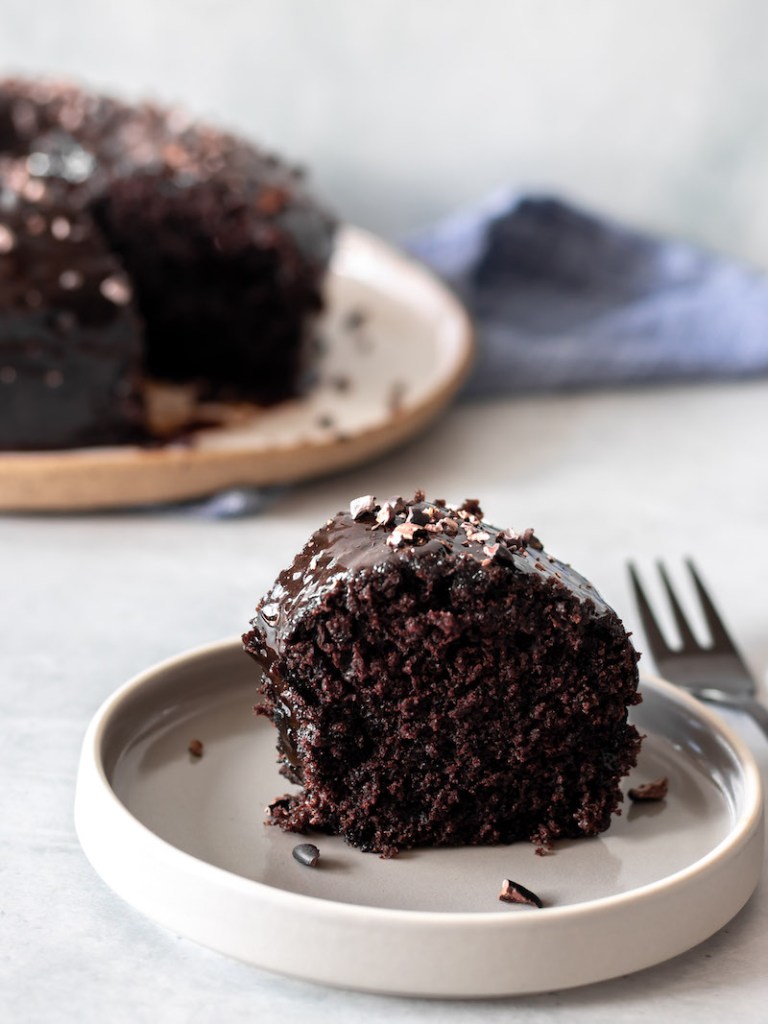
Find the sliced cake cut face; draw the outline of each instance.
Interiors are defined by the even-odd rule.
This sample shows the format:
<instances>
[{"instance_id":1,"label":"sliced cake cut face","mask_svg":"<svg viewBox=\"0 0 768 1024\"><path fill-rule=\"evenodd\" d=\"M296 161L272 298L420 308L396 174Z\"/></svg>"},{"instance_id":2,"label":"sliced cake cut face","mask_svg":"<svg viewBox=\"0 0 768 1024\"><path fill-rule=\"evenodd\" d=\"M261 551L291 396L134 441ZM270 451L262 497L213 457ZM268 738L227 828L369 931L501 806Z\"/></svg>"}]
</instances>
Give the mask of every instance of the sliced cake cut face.
<instances>
[{"instance_id":1,"label":"sliced cake cut face","mask_svg":"<svg viewBox=\"0 0 768 1024\"><path fill-rule=\"evenodd\" d=\"M158 380L199 383L201 397L253 401L266 406L297 394L307 366L314 320L322 308L321 285L329 253L330 235L325 233L325 248L308 259L294 235L283 228L291 203L288 188L264 184L246 202L240 188L232 188L225 180L199 177L178 187L180 172L165 168L117 180L93 207L99 224L132 279L146 328L147 374ZM301 218L311 233L312 212L307 208ZM260 201L263 211L254 211Z\"/></svg>"},{"instance_id":2,"label":"sliced cake cut face","mask_svg":"<svg viewBox=\"0 0 768 1024\"><path fill-rule=\"evenodd\" d=\"M520 535L484 524L476 501L454 510L417 495L413 501L360 499L317 532L263 600L243 642L263 672L259 710L276 725L281 771L302 789L271 804L272 820L287 830L317 829L344 836L352 845L387 855L411 846L481 844L527 839L543 846L560 837L592 836L606 829L621 800L620 780L635 763L641 739L627 720L627 708L638 701L637 656L618 617L583 577L545 552L531 530Z\"/></svg>"}]
</instances>

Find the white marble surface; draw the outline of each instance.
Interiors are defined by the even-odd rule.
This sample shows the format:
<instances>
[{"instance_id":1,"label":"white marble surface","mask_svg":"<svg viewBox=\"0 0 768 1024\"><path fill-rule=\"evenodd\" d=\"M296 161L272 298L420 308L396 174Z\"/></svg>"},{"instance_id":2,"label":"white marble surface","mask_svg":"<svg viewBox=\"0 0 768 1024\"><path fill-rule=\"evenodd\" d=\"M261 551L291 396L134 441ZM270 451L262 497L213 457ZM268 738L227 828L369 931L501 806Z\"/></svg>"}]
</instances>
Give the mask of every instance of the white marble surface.
<instances>
[{"instance_id":1,"label":"white marble surface","mask_svg":"<svg viewBox=\"0 0 768 1024\"><path fill-rule=\"evenodd\" d=\"M584 989L486 1003L413 1001L329 990L274 976L216 955L154 925L117 899L94 874L78 847L72 824L72 802L79 747L87 722L103 698L132 674L165 656L242 629L257 598L316 523L359 492L406 492L418 486L452 498L481 496L489 520L518 527L534 525L553 552L567 558L593 579L631 624L635 619L623 566L629 555L648 567L656 555L675 563L685 554L695 556L762 684L768 667L768 467L768 382L460 405L416 444L369 467L290 492L262 517L238 522L207 522L175 514L0 518L0 1019L11 1022L232 1022L253 1020L350 1024L361 1020L467 1022L527 1021L628 1022L669 1019L763 1021L768 997L768 899L764 885L736 919L712 939L664 966ZM768 743L751 725L732 718L768 774Z\"/></svg>"}]
</instances>

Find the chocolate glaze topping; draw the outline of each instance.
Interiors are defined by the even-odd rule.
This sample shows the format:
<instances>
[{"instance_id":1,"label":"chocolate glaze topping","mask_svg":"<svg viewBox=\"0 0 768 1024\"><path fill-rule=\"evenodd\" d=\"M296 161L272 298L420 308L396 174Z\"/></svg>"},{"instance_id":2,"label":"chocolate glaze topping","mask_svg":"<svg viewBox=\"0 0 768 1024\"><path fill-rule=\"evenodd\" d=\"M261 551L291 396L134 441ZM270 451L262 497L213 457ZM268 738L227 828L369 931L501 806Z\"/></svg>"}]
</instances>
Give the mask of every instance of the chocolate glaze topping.
<instances>
[{"instance_id":1,"label":"chocolate glaze topping","mask_svg":"<svg viewBox=\"0 0 768 1024\"><path fill-rule=\"evenodd\" d=\"M281 573L265 599L258 605L253 623L264 636L264 656L267 666L279 656L286 629L294 627L298 617L348 574L372 569L385 560L398 559L449 558L475 562L480 569L492 563L508 567L509 571L535 574L578 597L588 614L597 616L609 611L609 607L592 584L570 566L547 553L531 528L519 533L500 529L483 521L481 509L475 504L454 507L425 500L421 491L409 502L399 497L379 502L370 495L351 502L349 511L340 511L313 535L289 567Z\"/></svg>"},{"instance_id":2,"label":"chocolate glaze topping","mask_svg":"<svg viewBox=\"0 0 768 1024\"><path fill-rule=\"evenodd\" d=\"M147 103L132 105L54 79L35 81L17 78L0 81L0 153L19 158L19 174L27 177L27 188L36 189L35 182L55 179L64 180L73 187L73 200L83 206L102 196L111 183L148 175L164 182L167 192L183 192L201 185L217 182L220 200L231 194L233 213L238 205L279 226L282 237L262 238L268 244L282 245L287 235L304 256L323 265L329 256L331 220L304 191L302 169L291 166L238 137L192 119L184 110ZM242 217L239 225L244 229L247 218Z\"/></svg>"}]
</instances>

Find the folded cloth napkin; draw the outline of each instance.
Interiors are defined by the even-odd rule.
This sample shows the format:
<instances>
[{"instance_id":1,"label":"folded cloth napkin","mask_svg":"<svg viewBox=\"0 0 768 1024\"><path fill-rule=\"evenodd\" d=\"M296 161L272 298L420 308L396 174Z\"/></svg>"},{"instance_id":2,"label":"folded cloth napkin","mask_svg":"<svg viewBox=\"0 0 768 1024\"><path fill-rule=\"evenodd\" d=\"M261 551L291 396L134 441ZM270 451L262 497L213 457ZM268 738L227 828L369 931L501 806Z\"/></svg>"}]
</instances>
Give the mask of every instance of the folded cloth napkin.
<instances>
[{"instance_id":1,"label":"folded cloth napkin","mask_svg":"<svg viewBox=\"0 0 768 1024\"><path fill-rule=\"evenodd\" d=\"M503 191L406 240L406 248L445 279L465 303L475 322L479 351L476 365L464 394L484 395L550 391L645 382L739 377L768 371L768 279L765 275L681 241L657 239L580 210L557 199L522 196Z\"/></svg>"}]
</instances>

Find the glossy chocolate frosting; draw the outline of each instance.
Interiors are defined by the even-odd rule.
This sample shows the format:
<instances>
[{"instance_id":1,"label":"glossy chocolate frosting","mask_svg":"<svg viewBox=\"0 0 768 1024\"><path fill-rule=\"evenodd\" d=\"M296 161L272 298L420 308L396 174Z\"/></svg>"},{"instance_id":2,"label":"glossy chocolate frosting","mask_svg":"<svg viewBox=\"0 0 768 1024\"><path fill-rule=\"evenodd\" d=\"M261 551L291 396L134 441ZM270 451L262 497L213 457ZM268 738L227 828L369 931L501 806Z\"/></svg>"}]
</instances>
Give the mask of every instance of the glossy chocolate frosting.
<instances>
[{"instance_id":1,"label":"glossy chocolate frosting","mask_svg":"<svg viewBox=\"0 0 768 1024\"><path fill-rule=\"evenodd\" d=\"M420 491L412 501L395 498L380 503L370 495L352 502L349 511L340 511L314 534L257 607L253 625L254 640L259 639L267 668L280 655L284 641L301 616L348 575L371 570L391 560L451 559L474 563L479 571L491 564L503 566L510 572L531 573L579 598L588 614L598 616L611 610L592 584L570 566L547 553L530 528L519 534L493 526L481 520L482 512L472 500L457 508L425 500Z\"/></svg>"},{"instance_id":2,"label":"glossy chocolate frosting","mask_svg":"<svg viewBox=\"0 0 768 1024\"><path fill-rule=\"evenodd\" d=\"M520 533L500 529L483 521L479 504L470 498L460 507L425 500L423 492L418 492L410 502L398 497L381 502L369 495L353 500L349 510L340 511L313 535L289 567L282 572L264 599L257 606L251 631L243 636L246 650L256 659L269 679L269 692L274 704L272 718L280 734L282 754L290 767L289 778L299 784L303 778L293 736L297 725L288 694L289 686L282 677L282 659L294 632L323 599L352 575L378 572L394 562L452 562L456 566L483 574L491 565L511 574L530 574L540 578L543 583L579 600L583 617L599 617L613 612L592 584L570 566L547 553L531 528Z\"/></svg>"},{"instance_id":3,"label":"glossy chocolate frosting","mask_svg":"<svg viewBox=\"0 0 768 1024\"><path fill-rule=\"evenodd\" d=\"M333 221L303 189L303 169L291 166L241 138L192 119L181 109L147 103L131 104L83 90L65 81L13 78L0 81L0 153L23 158L23 167L30 180L61 179L76 187L73 200L82 206L108 192L112 183L146 175L164 182L167 189L182 192L215 182L220 203L230 195L234 203L255 215L252 219L271 221L279 230L260 239L263 244L281 246L288 237L304 258L323 266L330 253Z\"/></svg>"}]
</instances>

